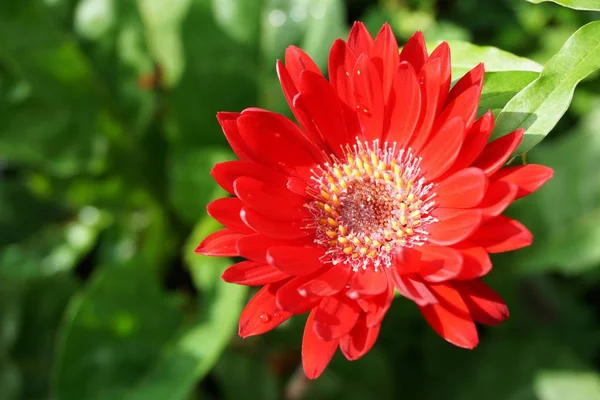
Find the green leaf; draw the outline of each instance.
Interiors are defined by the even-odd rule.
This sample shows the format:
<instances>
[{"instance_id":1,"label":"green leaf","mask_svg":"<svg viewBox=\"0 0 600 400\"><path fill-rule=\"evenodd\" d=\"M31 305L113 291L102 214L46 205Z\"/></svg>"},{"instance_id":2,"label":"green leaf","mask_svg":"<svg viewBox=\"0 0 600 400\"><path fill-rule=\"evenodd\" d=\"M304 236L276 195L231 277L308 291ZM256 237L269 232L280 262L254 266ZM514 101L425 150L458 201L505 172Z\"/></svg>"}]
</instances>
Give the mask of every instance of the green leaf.
<instances>
[{"instance_id":1,"label":"green leaf","mask_svg":"<svg viewBox=\"0 0 600 400\"><path fill-rule=\"evenodd\" d=\"M207 257L194 254L193 251L201 239L212 232L218 227L218 223L207 217L197 225L184 248L184 257L197 287L202 293L203 299L199 316L193 327L183 333L181 337L169 346L139 383L132 388L124 398L128 400L164 399L177 400L185 400L196 383L212 369L236 331L238 319L246 299L247 287L230 284L221 280L220 276L224 269L232 263L228 259Z\"/></svg>"},{"instance_id":2,"label":"green leaf","mask_svg":"<svg viewBox=\"0 0 600 400\"><path fill-rule=\"evenodd\" d=\"M526 0L532 3L537 4L549 1L560 5L566 7L578 10L583 10L600 11L600 0Z\"/></svg>"},{"instance_id":3,"label":"green leaf","mask_svg":"<svg viewBox=\"0 0 600 400\"><path fill-rule=\"evenodd\" d=\"M262 6L264 0L212 0L212 6L217 24L231 36L234 40L254 46L257 42L259 37Z\"/></svg>"},{"instance_id":4,"label":"green leaf","mask_svg":"<svg viewBox=\"0 0 600 400\"><path fill-rule=\"evenodd\" d=\"M70 176L82 171L96 172L102 168L106 150L106 139L99 123L100 116L104 110L104 90L96 76L91 62L80 49L77 43L60 24L55 21L46 4L29 0L15 2L3 2L0 6L0 65L4 76L8 77L10 96L0 97L0 129L3 133L0 139L0 152L7 163L37 167L53 175Z\"/></svg>"},{"instance_id":5,"label":"green leaf","mask_svg":"<svg viewBox=\"0 0 600 400\"><path fill-rule=\"evenodd\" d=\"M558 53L547 62L540 76L514 97L504 108L498 117L493 135L494 138L500 137L521 127L525 129L525 137L515 153L520 154L528 151L541 141L551 131L567 109L571 101L575 88L580 81L596 70L600 69L600 21L596 21L582 27L570 37Z\"/></svg>"},{"instance_id":6,"label":"green leaf","mask_svg":"<svg viewBox=\"0 0 600 400\"><path fill-rule=\"evenodd\" d=\"M24 384L22 388L22 398L29 399L39 399L50 398L52 368L56 355L56 343L58 328L63 317L66 306L80 284L74 278L66 274L62 274L29 282L24 289L21 298L21 314L22 320L17 341L11 353L14 361L20 370Z\"/></svg>"},{"instance_id":7,"label":"green leaf","mask_svg":"<svg viewBox=\"0 0 600 400\"><path fill-rule=\"evenodd\" d=\"M485 74L483 88L480 100L478 112L480 115L491 109L502 109L512 97L540 75L536 72L524 71L504 71L502 72L489 72Z\"/></svg>"},{"instance_id":8,"label":"green leaf","mask_svg":"<svg viewBox=\"0 0 600 400\"><path fill-rule=\"evenodd\" d=\"M183 49L186 61L186 67L179 83L171 92L167 100L169 113L165 119L165 128L172 145L185 147L191 151L211 145L224 145L226 141L215 116L220 111L239 111L245 108L256 105L257 87L258 55L255 48L238 42L222 31L215 21L212 8L209 0L192 0L189 10L182 24L182 37L186 38ZM166 0L165 5L171 2Z\"/></svg>"},{"instance_id":9,"label":"green leaf","mask_svg":"<svg viewBox=\"0 0 600 400\"><path fill-rule=\"evenodd\" d=\"M573 400L600 400L600 375L593 371L570 371L545 371L541 372L536 376L535 383L535 391L539 400L562 400L566 399Z\"/></svg>"},{"instance_id":10,"label":"green leaf","mask_svg":"<svg viewBox=\"0 0 600 400\"><path fill-rule=\"evenodd\" d=\"M67 271L75 267L78 263L93 247L101 230L105 227L108 221L106 215L91 206L81 210L76 219L62 224L50 225L37 232L25 241L8 245L0 248L0 275L2 279L23 280L41 276L47 276Z\"/></svg>"},{"instance_id":11,"label":"green leaf","mask_svg":"<svg viewBox=\"0 0 600 400\"><path fill-rule=\"evenodd\" d=\"M192 0L138 0L137 2L146 30L146 36L148 45L155 59L164 71L164 83L169 87L176 85L179 81L185 68L185 60L183 52L183 46L181 38L181 24L185 17Z\"/></svg>"},{"instance_id":12,"label":"green leaf","mask_svg":"<svg viewBox=\"0 0 600 400\"><path fill-rule=\"evenodd\" d=\"M448 41L451 51L452 73L454 79L458 78L480 63L484 63L486 72L511 71L521 71L540 72L543 67L539 64L526 58L518 56L491 46L478 46L468 42L453 40ZM427 43L429 53L441 42Z\"/></svg>"},{"instance_id":13,"label":"green leaf","mask_svg":"<svg viewBox=\"0 0 600 400\"><path fill-rule=\"evenodd\" d=\"M159 356L163 347L175 334L182 321L177 299L166 294L160 287L155 275L150 273L144 266L136 263L134 258L129 264L100 267L83 292L71 301L59 343L59 355L54 368L54 396L64 400L85 398L102 399L116 399L115 394L125 390L138 381L143 373Z\"/></svg>"},{"instance_id":14,"label":"green leaf","mask_svg":"<svg viewBox=\"0 0 600 400\"><path fill-rule=\"evenodd\" d=\"M582 273L597 267L600 262L600 252L597 244L600 237L600 181L598 181L598 161L600 157L600 136L597 130L600 119L600 102L596 101L594 109L581 124L567 135L536 147L529 155L529 162L546 165L556 170L554 177L533 195L520 200L510 209L510 213L525 224L534 234L535 240L533 245L518 252L511 262L516 269L524 273L537 273L549 270L558 271L570 275Z\"/></svg>"},{"instance_id":15,"label":"green leaf","mask_svg":"<svg viewBox=\"0 0 600 400\"><path fill-rule=\"evenodd\" d=\"M231 152L219 147L209 147L201 149L191 149L183 147L171 151L168 162L169 186L169 199L179 217L186 222L193 223L197 221L206 214L206 204L219 193L224 193L214 181L210 174L211 170L216 163L231 160L233 156Z\"/></svg>"}]
</instances>

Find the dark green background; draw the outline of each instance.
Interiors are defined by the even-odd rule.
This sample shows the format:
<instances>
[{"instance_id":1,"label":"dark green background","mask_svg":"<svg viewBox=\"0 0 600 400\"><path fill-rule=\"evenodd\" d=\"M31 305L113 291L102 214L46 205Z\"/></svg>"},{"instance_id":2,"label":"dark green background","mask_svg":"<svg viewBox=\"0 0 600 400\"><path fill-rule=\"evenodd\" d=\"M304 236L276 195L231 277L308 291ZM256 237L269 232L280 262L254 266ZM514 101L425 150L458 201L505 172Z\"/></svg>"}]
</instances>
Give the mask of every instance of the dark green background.
<instances>
[{"instance_id":1,"label":"dark green background","mask_svg":"<svg viewBox=\"0 0 600 400\"><path fill-rule=\"evenodd\" d=\"M422 30L428 41L458 39L501 48L544 64L582 24L599 18L598 13L575 11L549 3L534 5L521 0L383 1L350 0L3 0L0 4L0 399L328 399L600 400L600 305L600 77L592 75L578 87L569 111L544 142L529 153L527 159L556 168L556 177L540 192L515 204L508 213L521 219L536 235L534 247L494 258L495 268L486 279L508 302L512 317L500 327L481 328L481 345L473 352L455 348L434 334L411 302L397 298L386 318L376 347L361 360L350 363L338 354L319 381L306 382L299 367L302 316L263 336L242 341L235 335L239 313L249 294L246 288L221 283L219 275L228 262L193 255L194 245L218 227L205 216L206 203L220 193L208 174L213 163L232 158L215 118L216 111L258 106L287 113L273 66L288 44L300 45L324 68L332 40L346 35L351 22L360 18L374 34L388 20L402 43L416 30Z\"/></svg>"}]
</instances>

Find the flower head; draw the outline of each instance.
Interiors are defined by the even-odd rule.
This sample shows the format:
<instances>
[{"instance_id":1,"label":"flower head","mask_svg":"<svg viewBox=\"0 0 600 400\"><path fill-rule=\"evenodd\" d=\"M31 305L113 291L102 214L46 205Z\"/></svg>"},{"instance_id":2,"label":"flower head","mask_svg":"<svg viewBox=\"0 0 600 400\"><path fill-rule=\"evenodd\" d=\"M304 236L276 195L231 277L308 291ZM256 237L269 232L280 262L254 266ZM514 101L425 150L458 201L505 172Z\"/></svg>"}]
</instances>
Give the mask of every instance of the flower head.
<instances>
[{"instance_id":1,"label":"flower head","mask_svg":"<svg viewBox=\"0 0 600 400\"><path fill-rule=\"evenodd\" d=\"M330 51L328 81L309 57L297 47L287 48L284 64L278 61L277 70L286 99L299 125L281 115L252 107L240 113L219 112L218 121L239 160L217 164L211 173L217 182L235 197L221 198L208 205L208 213L226 227L204 239L196 251L204 255L245 257L225 271L222 279L237 284L263 286L247 305L240 318L239 333L243 338L269 331L293 315L309 312L302 344L303 368L310 379L320 375L338 347L349 360L361 358L373 345L395 292L415 303L434 330L452 344L471 349L479 343L475 323L495 325L509 317L504 301L479 279L493 268L488 254L514 250L531 244L532 235L522 224L501 214L513 201L538 189L554 172L537 164L502 168L522 140L523 129L487 143L495 123L491 111L476 119L484 72L480 64L460 79L451 89L450 47L443 42L428 56L421 33L417 32L399 52L393 33L386 23L374 41L361 23L354 24L347 42L337 40Z\"/></svg>"}]
</instances>

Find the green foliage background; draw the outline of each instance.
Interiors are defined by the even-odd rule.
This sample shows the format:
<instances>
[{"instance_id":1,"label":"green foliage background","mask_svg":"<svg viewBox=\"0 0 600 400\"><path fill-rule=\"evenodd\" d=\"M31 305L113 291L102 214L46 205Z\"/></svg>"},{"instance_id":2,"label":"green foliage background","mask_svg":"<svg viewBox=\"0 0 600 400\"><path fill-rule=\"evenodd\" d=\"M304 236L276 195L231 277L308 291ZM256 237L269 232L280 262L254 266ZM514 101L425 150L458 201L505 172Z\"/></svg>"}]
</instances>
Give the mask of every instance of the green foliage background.
<instances>
[{"instance_id":1,"label":"green foliage background","mask_svg":"<svg viewBox=\"0 0 600 400\"><path fill-rule=\"evenodd\" d=\"M128 399L385 399L600 400L600 167L600 21L600 2L596 0L525 0L380 0L8 0L0 2L0 399ZM391 23L401 44L417 29L431 42L451 40L455 79L480 60L486 62L487 73L480 112L492 108L499 119L496 137L522 125L528 129L524 151L529 162L548 164L556 170L555 178L536 195L519 201L508 211L535 232L533 247L495 258L495 268L486 279L508 302L512 316L503 326L481 329L481 344L475 351L458 350L435 335L411 303L397 297L384 323L377 345L365 358L351 364L338 355L319 380L307 383L298 367L303 318L295 318L269 334L245 340L237 338L237 319L250 293L246 288L222 283L218 277L230 262L193 255L194 245L219 226L206 217L205 204L221 193L208 174L213 163L232 158L215 118L215 112L257 106L287 113L273 66L288 44L300 45L324 68L332 41L347 34L351 21L362 19L374 35L385 20ZM551 132L541 145L531 148Z\"/></svg>"}]
</instances>

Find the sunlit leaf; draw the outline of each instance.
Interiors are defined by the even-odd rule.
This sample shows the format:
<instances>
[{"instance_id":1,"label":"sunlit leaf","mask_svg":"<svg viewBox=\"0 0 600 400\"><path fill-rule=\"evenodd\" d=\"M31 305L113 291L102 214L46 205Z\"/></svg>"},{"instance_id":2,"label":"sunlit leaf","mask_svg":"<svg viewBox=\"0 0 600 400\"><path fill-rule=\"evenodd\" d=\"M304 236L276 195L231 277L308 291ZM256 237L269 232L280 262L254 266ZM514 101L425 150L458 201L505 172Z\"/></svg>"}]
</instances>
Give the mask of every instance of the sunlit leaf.
<instances>
[{"instance_id":1,"label":"sunlit leaf","mask_svg":"<svg viewBox=\"0 0 600 400\"><path fill-rule=\"evenodd\" d=\"M543 67L539 64L526 58L517 56L506 51L490 46L478 46L468 42L453 40L448 41L451 51L452 73L454 79L458 78L478 64L483 62L486 72L511 71L521 71L540 72ZM440 42L428 43L428 51L431 52Z\"/></svg>"},{"instance_id":2,"label":"sunlit leaf","mask_svg":"<svg viewBox=\"0 0 600 400\"><path fill-rule=\"evenodd\" d=\"M600 375L593 371L573 371L566 370L562 371L545 371L541 372L536 376L535 385L535 391L539 400L562 400L566 399L573 400L600 400Z\"/></svg>"},{"instance_id":3,"label":"sunlit leaf","mask_svg":"<svg viewBox=\"0 0 600 400\"><path fill-rule=\"evenodd\" d=\"M491 109L502 109L510 99L532 81L540 75L538 73L529 71L503 71L501 72L489 72L485 74L483 88L479 104L479 114L484 113Z\"/></svg>"},{"instance_id":4,"label":"sunlit leaf","mask_svg":"<svg viewBox=\"0 0 600 400\"><path fill-rule=\"evenodd\" d=\"M551 131L567 109L571 101L575 88L580 81L596 70L600 69L600 20L586 25L573 34L558 53L547 62L540 76L514 97L504 108L498 117L493 137L500 137L520 127L525 128L525 137L515 153L519 154L527 151L540 142Z\"/></svg>"},{"instance_id":5,"label":"sunlit leaf","mask_svg":"<svg viewBox=\"0 0 600 400\"><path fill-rule=\"evenodd\" d=\"M544 2L551 2L567 7L579 10L587 10L600 11L600 0L526 0L532 3L538 4Z\"/></svg>"}]
</instances>

